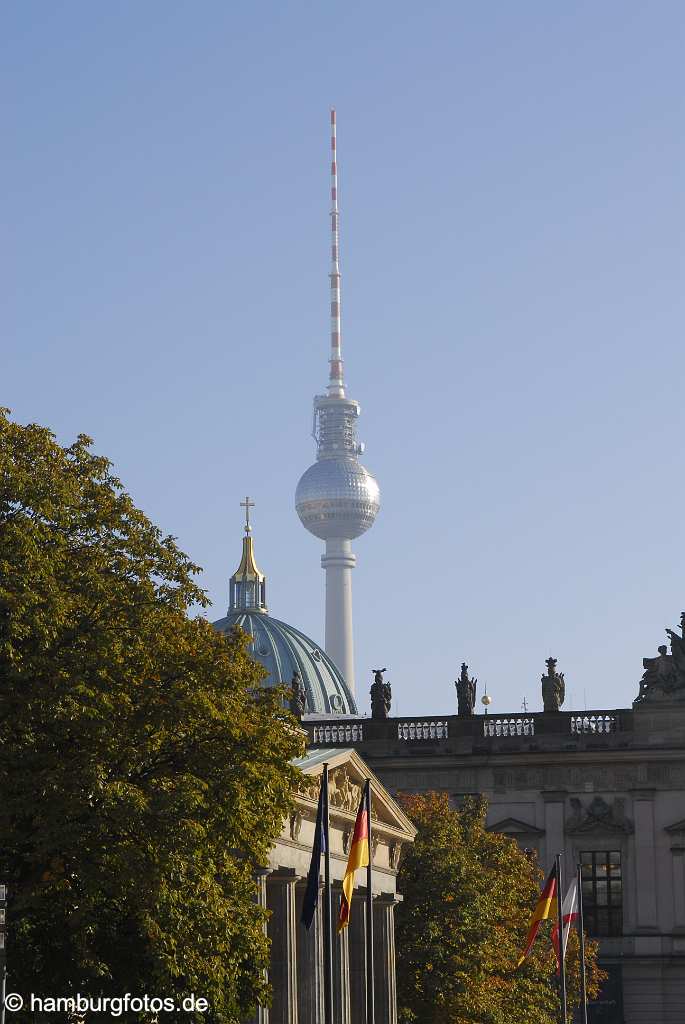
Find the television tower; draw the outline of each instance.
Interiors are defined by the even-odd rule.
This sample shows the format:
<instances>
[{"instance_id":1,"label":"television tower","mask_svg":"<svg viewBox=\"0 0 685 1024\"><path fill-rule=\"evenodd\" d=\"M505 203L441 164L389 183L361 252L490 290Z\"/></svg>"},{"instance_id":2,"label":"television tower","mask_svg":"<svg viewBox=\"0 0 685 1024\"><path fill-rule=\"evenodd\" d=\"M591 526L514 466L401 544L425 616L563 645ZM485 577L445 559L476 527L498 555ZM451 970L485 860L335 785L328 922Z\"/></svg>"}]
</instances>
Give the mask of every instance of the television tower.
<instances>
[{"instance_id":1,"label":"television tower","mask_svg":"<svg viewBox=\"0 0 685 1024\"><path fill-rule=\"evenodd\" d=\"M353 695L355 689L352 614L352 570L357 562L350 543L372 526L380 508L380 492L376 480L358 461L365 447L357 441L356 421L360 413L359 403L345 396L341 342L341 321L339 243L339 223L336 142L336 112L331 109L331 262L330 279L331 301L331 337L327 394L315 396L313 431L317 452L316 461L302 476L297 486L295 500L297 513L304 527L326 543L321 562L326 578L325 651L340 670Z\"/></svg>"}]
</instances>

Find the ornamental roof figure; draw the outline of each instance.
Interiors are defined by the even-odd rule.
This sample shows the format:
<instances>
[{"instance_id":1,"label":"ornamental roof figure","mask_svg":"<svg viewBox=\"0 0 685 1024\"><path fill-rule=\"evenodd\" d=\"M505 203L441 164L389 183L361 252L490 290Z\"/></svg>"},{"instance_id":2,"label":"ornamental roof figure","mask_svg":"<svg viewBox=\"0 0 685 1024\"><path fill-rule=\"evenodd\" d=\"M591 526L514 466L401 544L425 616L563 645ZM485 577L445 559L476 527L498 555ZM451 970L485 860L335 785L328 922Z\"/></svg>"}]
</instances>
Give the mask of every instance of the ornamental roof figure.
<instances>
[{"instance_id":1,"label":"ornamental roof figure","mask_svg":"<svg viewBox=\"0 0 685 1024\"><path fill-rule=\"evenodd\" d=\"M682 612L680 621L681 635L667 627L666 632L670 640L671 651L670 655L666 645L658 646L658 657L643 658L644 671L640 684L640 691L634 703L660 701L664 702L685 701L685 612Z\"/></svg>"},{"instance_id":2,"label":"ornamental roof figure","mask_svg":"<svg viewBox=\"0 0 685 1024\"><path fill-rule=\"evenodd\" d=\"M544 712L558 712L563 704L565 697L565 685L564 674L556 671L557 659L550 656L545 662L548 672L541 677L543 704Z\"/></svg>"},{"instance_id":3,"label":"ornamental roof figure","mask_svg":"<svg viewBox=\"0 0 685 1024\"><path fill-rule=\"evenodd\" d=\"M477 678L469 678L468 671L468 665L462 662L459 679L455 681L455 687L457 692L458 708L458 716L467 717L473 716L475 707Z\"/></svg>"}]
</instances>

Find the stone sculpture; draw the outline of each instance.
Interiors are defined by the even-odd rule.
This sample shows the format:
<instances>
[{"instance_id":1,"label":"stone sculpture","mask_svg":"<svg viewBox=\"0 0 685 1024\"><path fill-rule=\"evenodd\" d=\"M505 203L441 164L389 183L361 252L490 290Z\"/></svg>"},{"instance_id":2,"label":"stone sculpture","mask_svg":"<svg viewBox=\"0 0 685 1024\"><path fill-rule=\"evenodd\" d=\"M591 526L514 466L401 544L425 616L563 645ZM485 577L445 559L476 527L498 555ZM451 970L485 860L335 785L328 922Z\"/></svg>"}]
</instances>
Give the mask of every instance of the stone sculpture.
<instances>
[{"instance_id":1,"label":"stone sculpture","mask_svg":"<svg viewBox=\"0 0 685 1024\"><path fill-rule=\"evenodd\" d=\"M362 787L351 780L344 766L331 772L329 776L329 802L331 806L350 812L356 812L361 798Z\"/></svg>"},{"instance_id":2,"label":"stone sculpture","mask_svg":"<svg viewBox=\"0 0 685 1024\"><path fill-rule=\"evenodd\" d=\"M474 713L476 698L476 688L477 678L470 679L468 675L468 664L462 663L459 679L455 683L457 694L459 716L471 717Z\"/></svg>"},{"instance_id":3,"label":"stone sculpture","mask_svg":"<svg viewBox=\"0 0 685 1024\"><path fill-rule=\"evenodd\" d=\"M566 832L570 834L579 834L593 832L623 833L628 834L634 832L634 823L625 815L625 799L616 797L610 805L600 796L596 796L586 807L578 797L571 797L570 802L572 813L566 820Z\"/></svg>"},{"instance_id":4,"label":"stone sculpture","mask_svg":"<svg viewBox=\"0 0 685 1024\"><path fill-rule=\"evenodd\" d=\"M290 686L292 693L289 704L289 708L292 714L299 720L301 720L306 711L306 693L300 677L299 672L295 671L293 675Z\"/></svg>"},{"instance_id":5,"label":"stone sculpture","mask_svg":"<svg viewBox=\"0 0 685 1024\"><path fill-rule=\"evenodd\" d=\"M680 621L681 635L671 629L665 629L670 641L671 653L669 654L666 644L659 646L657 658L643 658L643 666L644 670L636 703L643 702L685 700L685 612L682 612Z\"/></svg>"},{"instance_id":6,"label":"stone sculpture","mask_svg":"<svg viewBox=\"0 0 685 1024\"><path fill-rule=\"evenodd\" d=\"M318 801L320 792L321 776L313 776L303 775L298 784L297 789L298 794L310 800Z\"/></svg>"},{"instance_id":7,"label":"stone sculpture","mask_svg":"<svg viewBox=\"0 0 685 1024\"><path fill-rule=\"evenodd\" d=\"M292 840L297 841L301 832L302 820L303 820L301 812L295 811L290 814L290 835Z\"/></svg>"},{"instance_id":8,"label":"stone sculpture","mask_svg":"<svg viewBox=\"0 0 685 1024\"><path fill-rule=\"evenodd\" d=\"M372 716L373 719L387 719L390 715L392 694L390 682L384 682L383 675L388 669L373 669L374 681L370 689Z\"/></svg>"},{"instance_id":9,"label":"stone sculpture","mask_svg":"<svg viewBox=\"0 0 685 1024\"><path fill-rule=\"evenodd\" d=\"M556 672L557 659L551 657L546 659L547 673L541 677L544 712L558 712L563 704L565 696L565 683L563 673Z\"/></svg>"},{"instance_id":10,"label":"stone sculpture","mask_svg":"<svg viewBox=\"0 0 685 1024\"><path fill-rule=\"evenodd\" d=\"M402 843L398 842L393 842L389 844L389 861L390 867L394 870L398 870L400 863L402 851Z\"/></svg>"}]
</instances>

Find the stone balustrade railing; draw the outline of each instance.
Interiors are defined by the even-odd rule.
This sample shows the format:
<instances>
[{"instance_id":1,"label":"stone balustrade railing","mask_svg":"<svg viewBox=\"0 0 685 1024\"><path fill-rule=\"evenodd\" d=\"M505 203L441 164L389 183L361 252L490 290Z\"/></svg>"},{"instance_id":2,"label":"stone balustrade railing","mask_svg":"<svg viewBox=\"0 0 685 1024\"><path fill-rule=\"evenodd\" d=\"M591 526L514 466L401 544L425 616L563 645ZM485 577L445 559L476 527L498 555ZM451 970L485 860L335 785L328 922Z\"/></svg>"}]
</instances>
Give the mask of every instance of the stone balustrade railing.
<instances>
[{"instance_id":1,"label":"stone balustrade railing","mask_svg":"<svg viewBox=\"0 0 685 1024\"><path fill-rule=\"evenodd\" d=\"M363 741L363 724L355 723L326 724L313 727L313 743L333 746L350 744Z\"/></svg>"},{"instance_id":2,"label":"stone balustrade railing","mask_svg":"<svg viewBox=\"0 0 685 1024\"><path fill-rule=\"evenodd\" d=\"M483 721L483 736L488 737L526 737L535 735L535 720L532 716L504 718L484 716Z\"/></svg>"},{"instance_id":3,"label":"stone balustrade railing","mask_svg":"<svg viewBox=\"0 0 685 1024\"><path fill-rule=\"evenodd\" d=\"M375 719L337 720L333 717L328 721L317 719L303 722L309 733L311 744L321 746L360 746L365 749L375 748L377 743L414 744L429 742L462 746L469 743L490 748L493 741L500 741L505 745L518 739L547 747L556 743L562 744L570 739L593 745L599 742L618 742L622 733L633 731L632 711L628 709L576 712L528 713L475 715L470 717L455 716Z\"/></svg>"},{"instance_id":4,"label":"stone balustrade railing","mask_svg":"<svg viewBox=\"0 0 685 1024\"><path fill-rule=\"evenodd\" d=\"M432 739L448 739L448 724L447 720L427 720L406 721L397 723L397 738L404 741L410 741Z\"/></svg>"},{"instance_id":5,"label":"stone balustrade railing","mask_svg":"<svg viewBox=\"0 0 685 1024\"><path fill-rule=\"evenodd\" d=\"M618 731L619 723L616 715L606 714L587 713L582 715L573 715L571 718L570 730L572 734L606 734Z\"/></svg>"}]
</instances>

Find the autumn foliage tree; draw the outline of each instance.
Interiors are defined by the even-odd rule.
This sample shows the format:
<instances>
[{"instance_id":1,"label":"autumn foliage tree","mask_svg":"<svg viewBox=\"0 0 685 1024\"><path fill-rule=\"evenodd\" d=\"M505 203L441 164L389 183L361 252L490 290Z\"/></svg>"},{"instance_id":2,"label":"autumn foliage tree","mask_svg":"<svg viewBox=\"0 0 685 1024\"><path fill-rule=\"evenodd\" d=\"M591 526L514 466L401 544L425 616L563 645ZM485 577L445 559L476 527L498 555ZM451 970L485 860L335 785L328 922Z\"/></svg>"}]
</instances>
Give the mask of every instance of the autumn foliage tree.
<instances>
[{"instance_id":1,"label":"autumn foliage tree","mask_svg":"<svg viewBox=\"0 0 685 1024\"><path fill-rule=\"evenodd\" d=\"M218 636L204 618L188 618L189 607L208 603L194 580L198 568L138 510L86 436L63 449L45 427L16 425L3 411L0 418L0 880L10 886L8 988L22 993L200 995L210 1003L209 1019L229 1024L243 1020L257 999L266 995L264 972L268 957L263 914L254 901L253 866L262 864L288 810L296 772L290 765L302 742L278 692L258 688L263 672L249 657L241 639Z\"/></svg>"},{"instance_id":2,"label":"autumn foliage tree","mask_svg":"<svg viewBox=\"0 0 685 1024\"><path fill-rule=\"evenodd\" d=\"M559 1024L559 1005L555 977L556 963L549 938L549 923L544 923L530 958L516 971L542 879L541 870L508 838L485 830L486 803L481 800L468 801L461 812L450 808L447 794L430 793L403 797L403 806L419 831L401 866L397 887L404 897L396 912L397 976L400 1021L424 1024ZM567 958L569 1009L579 1002L579 945L575 932L571 933ZM589 994L596 993L601 973L596 966L596 943L586 942L586 963Z\"/></svg>"}]
</instances>

